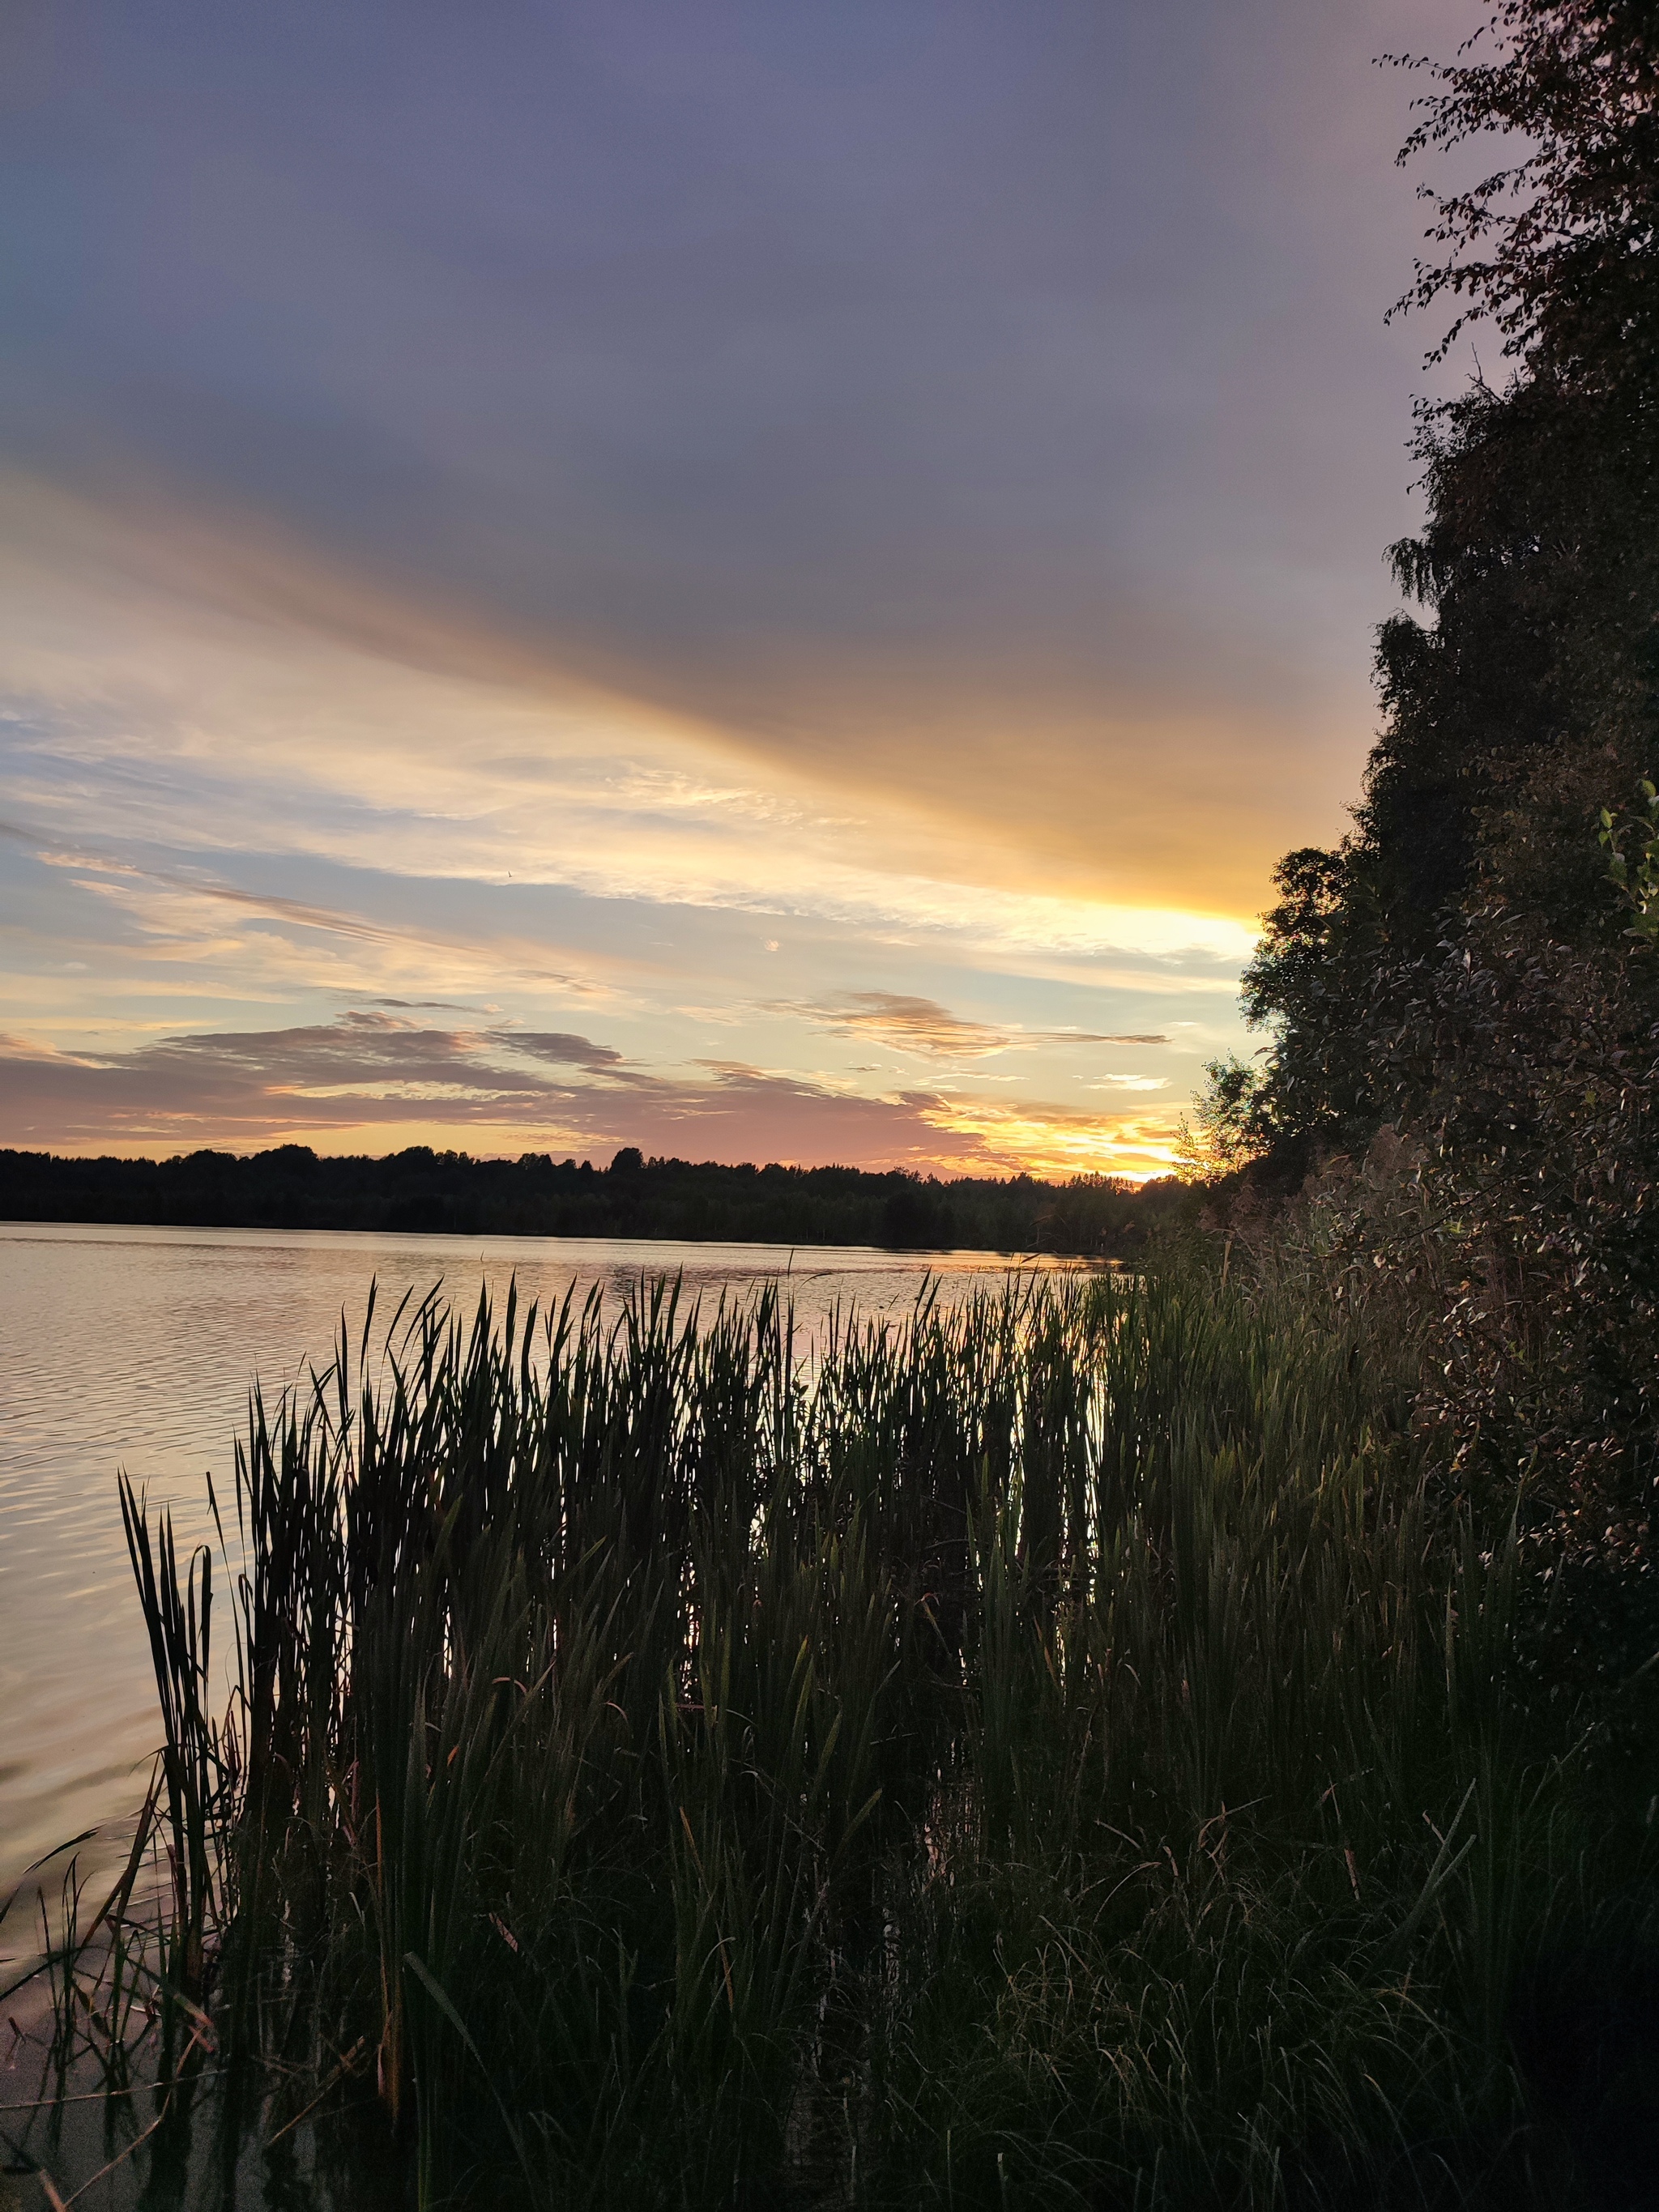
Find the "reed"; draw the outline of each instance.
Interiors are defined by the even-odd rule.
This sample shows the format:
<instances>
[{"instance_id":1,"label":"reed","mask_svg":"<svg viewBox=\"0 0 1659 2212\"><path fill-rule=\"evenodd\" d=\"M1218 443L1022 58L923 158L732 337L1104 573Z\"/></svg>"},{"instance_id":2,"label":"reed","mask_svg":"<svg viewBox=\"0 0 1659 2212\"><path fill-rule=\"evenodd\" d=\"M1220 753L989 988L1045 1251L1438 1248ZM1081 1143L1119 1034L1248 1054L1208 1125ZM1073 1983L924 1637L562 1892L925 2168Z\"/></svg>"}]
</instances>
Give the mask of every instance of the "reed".
<instances>
[{"instance_id":1,"label":"reed","mask_svg":"<svg viewBox=\"0 0 1659 2212\"><path fill-rule=\"evenodd\" d=\"M1522 1540L1443 1496L1406 1426L1407 1397L1356 1321L1174 1255L1142 1277L1050 1281L884 1324L847 1318L805 1364L777 1297L700 1310L658 1282L608 1316L596 1301L456 1318L433 1297L338 1345L332 1366L271 1409L255 1394L220 1570L182 1561L130 1491L123 1504L161 1690L173 1902L162 1984L210 2013L228 2052L283 2060L283 2128L319 2094L370 2100L360 2118L420 2205L1306 2205L1559 2202L1586 2154L1572 2124L1542 2110L1517 2026L1562 1959L1639 1941L1650 1871L1644 1788L1601 1751L1606 1720L1546 1691L1524 1662L1536 1601ZM223 1715L207 1714L211 1607L229 1589L237 1686Z\"/></svg>"}]
</instances>

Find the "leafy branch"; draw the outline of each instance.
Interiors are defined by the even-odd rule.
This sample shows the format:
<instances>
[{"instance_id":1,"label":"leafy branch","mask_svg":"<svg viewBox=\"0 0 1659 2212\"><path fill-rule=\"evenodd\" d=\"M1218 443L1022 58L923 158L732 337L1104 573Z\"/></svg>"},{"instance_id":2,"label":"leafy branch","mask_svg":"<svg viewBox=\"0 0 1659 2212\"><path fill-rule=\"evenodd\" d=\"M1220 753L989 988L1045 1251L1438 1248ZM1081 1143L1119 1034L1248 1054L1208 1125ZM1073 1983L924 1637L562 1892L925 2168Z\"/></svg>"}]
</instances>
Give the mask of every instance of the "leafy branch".
<instances>
[{"instance_id":1,"label":"leafy branch","mask_svg":"<svg viewBox=\"0 0 1659 2212\"><path fill-rule=\"evenodd\" d=\"M1650 945L1659 945L1659 793L1652 781L1643 778L1637 786L1641 811L1616 818L1606 807L1601 811L1599 842L1610 856L1607 874L1635 920L1625 933Z\"/></svg>"}]
</instances>

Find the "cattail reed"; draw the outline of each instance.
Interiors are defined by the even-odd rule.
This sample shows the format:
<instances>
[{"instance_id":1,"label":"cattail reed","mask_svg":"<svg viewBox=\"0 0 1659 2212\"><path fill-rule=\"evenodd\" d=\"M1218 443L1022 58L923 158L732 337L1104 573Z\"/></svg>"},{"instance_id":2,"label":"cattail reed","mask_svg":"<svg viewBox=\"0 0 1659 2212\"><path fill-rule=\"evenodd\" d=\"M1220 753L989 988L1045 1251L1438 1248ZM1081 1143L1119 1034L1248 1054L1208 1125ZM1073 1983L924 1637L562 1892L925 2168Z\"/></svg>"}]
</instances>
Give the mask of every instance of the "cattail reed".
<instances>
[{"instance_id":1,"label":"cattail reed","mask_svg":"<svg viewBox=\"0 0 1659 2212\"><path fill-rule=\"evenodd\" d=\"M809 1348L776 1296L699 1310L657 1282L625 1303L453 1316L432 1298L339 1342L332 1365L273 1407L254 1395L220 1562L182 1560L130 1489L122 1499L163 1704L162 1826L173 1868L163 1982L210 2014L227 2054L286 2068L268 2124L337 2109L422 2204L1237 2204L1460 2201L1483 2182L1522 2202L1528 2102L1510 2031L1526 1978L1611 1895L1642 1895L1643 1841L1570 1705L1528 1688L1522 1550L1513 1522L1483 1528L1433 1480L1381 1358L1343 1321L1175 1258L1143 1277L1058 1279L883 1322L846 1317ZM234 1690L210 1713L215 1648L234 1647Z\"/></svg>"}]
</instances>

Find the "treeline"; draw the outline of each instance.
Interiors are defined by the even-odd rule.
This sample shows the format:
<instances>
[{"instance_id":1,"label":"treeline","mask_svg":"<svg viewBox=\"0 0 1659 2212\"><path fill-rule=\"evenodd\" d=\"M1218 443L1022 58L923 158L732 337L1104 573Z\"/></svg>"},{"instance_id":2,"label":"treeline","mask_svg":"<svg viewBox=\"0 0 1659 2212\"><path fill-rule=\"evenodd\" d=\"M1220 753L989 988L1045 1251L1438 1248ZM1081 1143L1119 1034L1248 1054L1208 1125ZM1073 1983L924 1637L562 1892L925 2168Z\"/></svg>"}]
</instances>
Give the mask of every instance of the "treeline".
<instances>
[{"instance_id":1,"label":"treeline","mask_svg":"<svg viewBox=\"0 0 1659 2212\"><path fill-rule=\"evenodd\" d=\"M1237 1231L1297 1196L1290 1218L1352 1268L1352 1295L1383 1285L1424 1343L1422 1418L1444 1425L1460 1477L1519 1480L1577 1536L1645 1559L1659 1437L1659 20L1650 0L1510 0L1454 64L1431 70L1407 156L1500 136L1498 156L1475 188L1437 198L1431 238L1445 257L1421 268L1405 307L1444 304L1498 331L1508 370L1420 413L1417 446L1427 518L1389 557L1413 609L1382 626L1376 657L1382 720L1351 833L1334 848L1290 853L1243 994L1247 1014L1271 1039L1256 1060L1217 1063L1199 1112L1217 1164L1238 1176L1227 1217Z\"/></svg>"},{"instance_id":2,"label":"treeline","mask_svg":"<svg viewBox=\"0 0 1659 2212\"><path fill-rule=\"evenodd\" d=\"M1031 1178L940 1180L836 1166L730 1165L644 1157L626 1147L605 1169L536 1153L507 1161L416 1146L382 1158L319 1156L306 1146L285 1146L246 1157L208 1150L170 1159L78 1158L0 1151L0 1218L283 1229L342 1229L481 1234L1057 1252L1127 1257L1143 1248L1155 1227L1194 1216L1199 1197L1171 1177L1142 1186L1095 1175L1054 1185Z\"/></svg>"}]
</instances>

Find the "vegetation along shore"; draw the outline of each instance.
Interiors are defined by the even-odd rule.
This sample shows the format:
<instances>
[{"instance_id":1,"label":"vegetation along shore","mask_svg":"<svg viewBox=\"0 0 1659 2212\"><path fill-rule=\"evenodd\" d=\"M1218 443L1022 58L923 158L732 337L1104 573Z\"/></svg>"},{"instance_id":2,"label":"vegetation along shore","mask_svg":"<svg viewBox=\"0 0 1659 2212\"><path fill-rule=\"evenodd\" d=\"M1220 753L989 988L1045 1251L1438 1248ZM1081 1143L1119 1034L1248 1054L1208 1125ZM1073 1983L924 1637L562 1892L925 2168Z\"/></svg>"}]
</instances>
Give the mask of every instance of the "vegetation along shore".
<instances>
[{"instance_id":1,"label":"vegetation along shore","mask_svg":"<svg viewBox=\"0 0 1659 2212\"><path fill-rule=\"evenodd\" d=\"M840 1332L805 1375L778 1302L695 1315L659 1285L620 1315L409 1312L347 1340L314 1386L251 1415L218 1558L185 1561L130 1488L124 1501L167 1724L161 1775L134 1852L161 1908L138 1909L131 1879L59 1947L59 2056L167 2093L116 2100L115 2148L156 2121L152 2155L187 2167L192 2109L211 2095L228 2158L263 2143L266 2173L325 2203L1638 2203L1653 2143L1653 1678L1617 1566L1563 1549L1526 1488L1449 1476L1441 1434L1420 1422L1422 1328L1370 1271L1289 1243L1224 1266L1224 1245L1168 1249L1142 1273L1073 1277Z\"/></svg>"},{"instance_id":2,"label":"vegetation along shore","mask_svg":"<svg viewBox=\"0 0 1659 2212\"><path fill-rule=\"evenodd\" d=\"M199 2074L283 2202L548 2206L1631 2207L1652 2204L1659 2152L1659 1615L1651 1539L1659 1446L1659 94L1651 6L1513 0L1488 41L1427 76L1416 151L1508 131L1521 167L1443 200L1413 303L1484 314L1504 373L1421 416L1425 528L1391 556L1413 605L1381 633L1382 730L1348 838L1289 854L1245 991L1264 1054L1212 1067L1194 1131L1204 1175L1127 1269L1043 1283L883 1326L850 1321L804 1364L779 1304L690 1313L659 1285L620 1313L414 1310L346 1337L313 1385L252 1413L217 1558L177 1559L166 1523L123 1494L163 1705L165 1760L134 1857L163 1870L160 1913L138 1911L131 1881L57 1948L58 2057L167 2085L120 2106L106 2154L181 2160ZM676 1172L634 1163L592 1181L617 1188ZM44 2119L19 2154L49 2164Z\"/></svg>"},{"instance_id":3,"label":"vegetation along shore","mask_svg":"<svg viewBox=\"0 0 1659 2212\"><path fill-rule=\"evenodd\" d=\"M67 1158L0 1150L0 1218L258 1228L337 1229L832 1245L880 1245L896 1249L970 1249L1127 1256L1142 1249L1157 1225L1196 1218L1202 1200L1172 1176L1141 1187L1098 1174L1051 1183L1029 1176L942 1180L902 1172L647 1159L625 1147L604 1168L535 1153L514 1160L478 1159L418 1146L381 1158L319 1156L307 1146L286 1146L244 1157L207 1150L167 1160Z\"/></svg>"}]
</instances>

